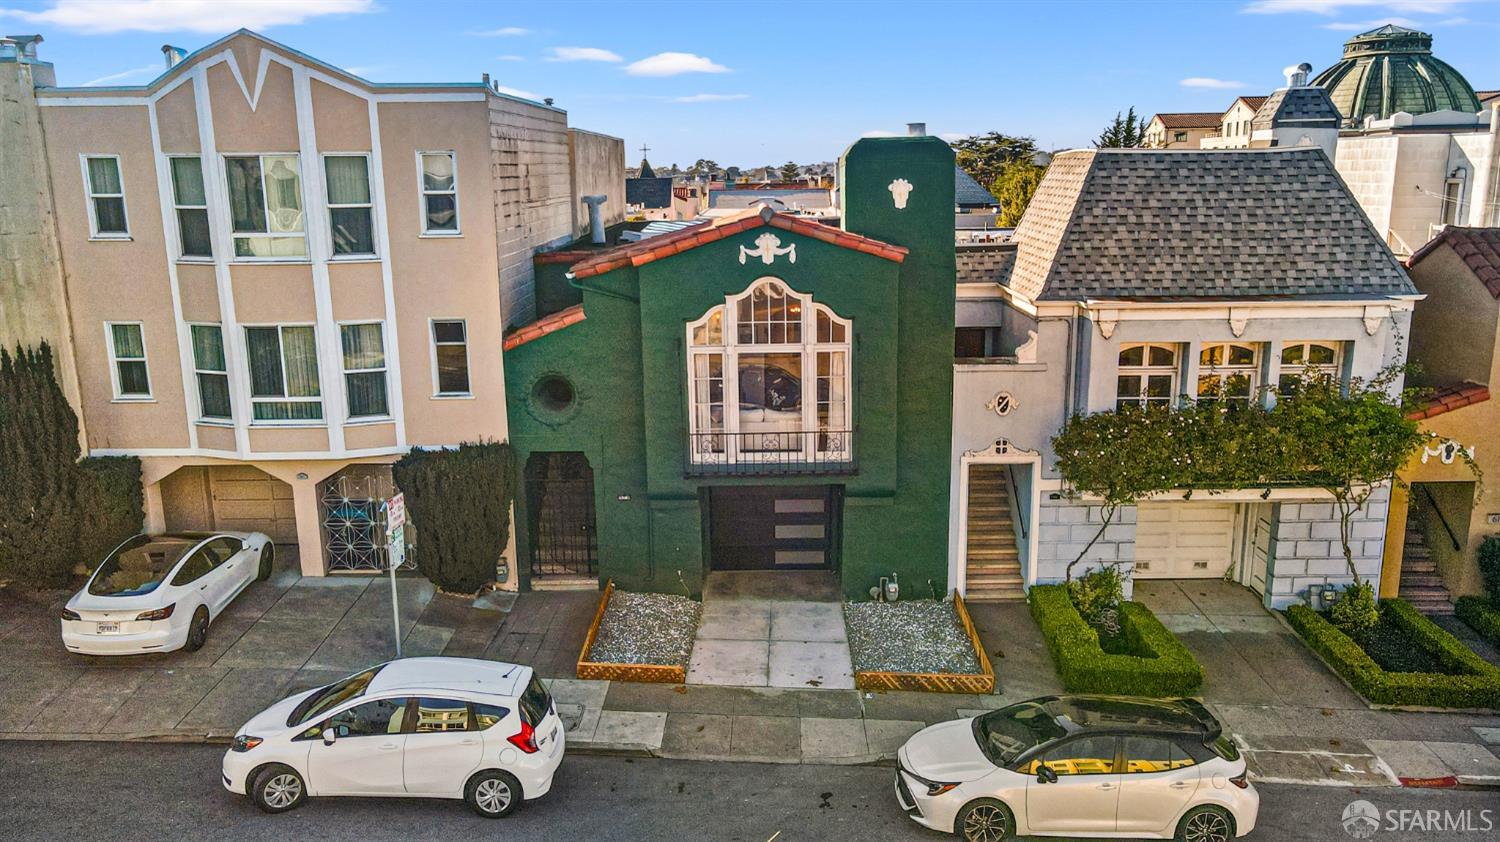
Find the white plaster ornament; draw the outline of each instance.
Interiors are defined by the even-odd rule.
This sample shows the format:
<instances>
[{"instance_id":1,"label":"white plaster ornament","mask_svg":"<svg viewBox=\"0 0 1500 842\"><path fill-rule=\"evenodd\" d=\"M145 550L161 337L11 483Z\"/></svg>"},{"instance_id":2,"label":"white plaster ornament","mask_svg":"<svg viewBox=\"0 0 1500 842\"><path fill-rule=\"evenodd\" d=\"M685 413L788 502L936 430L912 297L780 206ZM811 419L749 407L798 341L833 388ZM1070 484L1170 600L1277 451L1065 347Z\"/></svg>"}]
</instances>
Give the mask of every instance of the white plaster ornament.
<instances>
[{"instance_id":1,"label":"white plaster ornament","mask_svg":"<svg viewBox=\"0 0 1500 842\"><path fill-rule=\"evenodd\" d=\"M906 208L909 196L914 189L912 184L904 178L899 178L891 182L888 188L893 197L895 209L901 210Z\"/></svg>"},{"instance_id":2,"label":"white plaster ornament","mask_svg":"<svg viewBox=\"0 0 1500 842\"><path fill-rule=\"evenodd\" d=\"M739 248L739 263L743 265L747 263L747 257L757 257L766 265L771 265L777 256L786 255L789 263L796 263L796 243L780 248L781 240L776 235L766 231L755 239L756 249L748 249L742 244Z\"/></svg>"},{"instance_id":3,"label":"white plaster ornament","mask_svg":"<svg viewBox=\"0 0 1500 842\"><path fill-rule=\"evenodd\" d=\"M985 407L999 416L1003 417L1007 415L1016 407L1016 403L1011 393L1002 391L997 394L986 403Z\"/></svg>"},{"instance_id":4,"label":"white plaster ornament","mask_svg":"<svg viewBox=\"0 0 1500 842\"><path fill-rule=\"evenodd\" d=\"M1474 459L1475 447L1471 445L1467 448L1463 448L1460 444L1452 439L1443 439L1434 446L1430 445L1424 445L1421 460L1423 464L1428 463L1429 459L1436 457L1445 465L1451 465L1461 452L1466 452L1470 460Z\"/></svg>"}]
</instances>

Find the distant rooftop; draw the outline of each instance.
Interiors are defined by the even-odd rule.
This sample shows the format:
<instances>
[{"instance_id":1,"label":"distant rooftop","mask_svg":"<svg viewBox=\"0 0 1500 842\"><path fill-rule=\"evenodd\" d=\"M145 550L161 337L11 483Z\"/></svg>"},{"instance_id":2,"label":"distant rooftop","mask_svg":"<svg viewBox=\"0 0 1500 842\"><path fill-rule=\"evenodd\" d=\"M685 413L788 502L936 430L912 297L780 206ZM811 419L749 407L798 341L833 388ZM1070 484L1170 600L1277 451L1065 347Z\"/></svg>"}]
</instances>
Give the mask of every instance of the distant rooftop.
<instances>
[{"instance_id":1,"label":"distant rooftop","mask_svg":"<svg viewBox=\"0 0 1500 842\"><path fill-rule=\"evenodd\" d=\"M1161 121L1164 126L1169 129L1192 129L1197 128L1210 129L1219 127L1224 112L1183 112L1179 113L1157 113L1153 119Z\"/></svg>"}]
</instances>

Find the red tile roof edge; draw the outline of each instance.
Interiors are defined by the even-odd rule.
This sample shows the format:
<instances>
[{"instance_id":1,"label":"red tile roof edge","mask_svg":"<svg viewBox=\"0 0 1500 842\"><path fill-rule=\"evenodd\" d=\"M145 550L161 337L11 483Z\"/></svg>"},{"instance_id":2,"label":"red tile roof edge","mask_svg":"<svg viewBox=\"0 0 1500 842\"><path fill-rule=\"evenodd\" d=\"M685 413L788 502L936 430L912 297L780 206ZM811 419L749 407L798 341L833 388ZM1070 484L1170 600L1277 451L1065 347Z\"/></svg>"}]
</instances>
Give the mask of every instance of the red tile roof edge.
<instances>
[{"instance_id":1,"label":"red tile roof edge","mask_svg":"<svg viewBox=\"0 0 1500 842\"><path fill-rule=\"evenodd\" d=\"M578 304L541 318L534 322L514 329L505 336L502 347L504 351L508 351L549 334L586 319L582 304Z\"/></svg>"},{"instance_id":2,"label":"red tile roof edge","mask_svg":"<svg viewBox=\"0 0 1500 842\"><path fill-rule=\"evenodd\" d=\"M560 250L548 252L539 252L533 256L534 263L541 264L576 263L601 253L596 250L587 250L575 249L573 250Z\"/></svg>"},{"instance_id":3,"label":"red tile roof edge","mask_svg":"<svg viewBox=\"0 0 1500 842\"><path fill-rule=\"evenodd\" d=\"M1468 406L1484 402L1490 400L1490 392L1486 385L1474 383L1463 383L1437 389L1425 399L1422 406L1410 412L1408 418L1414 420L1421 420L1441 415Z\"/></svg>"},{"instance_id":4,"label":"red tile roof edge","mask_svg":"<svg viewBox=\"0 0 1500 842\"><path fill-rule=\"evenodd\" d=\"M575 265L570 272L575 279L593 276L627 265L638 266L757 227L768 226L790 231L843 247L870 254L899 263L904 261L909 249L787 214L779 213L763 208L747 208L744 212L622 246L596 255Z\"/></svg>"}]
</instances>

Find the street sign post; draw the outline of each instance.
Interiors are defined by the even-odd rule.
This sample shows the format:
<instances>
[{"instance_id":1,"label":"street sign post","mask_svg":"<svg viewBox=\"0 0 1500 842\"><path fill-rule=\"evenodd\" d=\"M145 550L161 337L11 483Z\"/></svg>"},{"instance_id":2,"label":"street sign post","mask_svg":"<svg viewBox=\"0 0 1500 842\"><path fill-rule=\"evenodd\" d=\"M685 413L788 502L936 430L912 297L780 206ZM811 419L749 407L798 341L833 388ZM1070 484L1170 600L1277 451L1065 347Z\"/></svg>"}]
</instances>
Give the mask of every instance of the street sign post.
<instances>
[{"instance_id":1,"label":"street sign post","mask_svg":"<svg viewBox=\"0 0 1500 842\"><path fill-rule=\"evenodd\" d=\"M398 493L382 504L385 514L385 523L386 531L392 607L396 657L402 658L402 634L399 611L396 576L396 570L405 563L406 553L404 530L406 519L406 512L403 493Z\"/></svg>"}]
</instances>

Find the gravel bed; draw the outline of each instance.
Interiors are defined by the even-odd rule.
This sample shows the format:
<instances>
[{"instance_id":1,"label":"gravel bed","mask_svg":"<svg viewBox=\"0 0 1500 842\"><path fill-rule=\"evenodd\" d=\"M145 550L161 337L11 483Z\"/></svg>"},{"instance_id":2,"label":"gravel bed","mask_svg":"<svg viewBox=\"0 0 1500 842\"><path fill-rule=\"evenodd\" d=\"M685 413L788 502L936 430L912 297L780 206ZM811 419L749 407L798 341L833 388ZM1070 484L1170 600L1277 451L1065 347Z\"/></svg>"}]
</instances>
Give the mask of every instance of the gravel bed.
<instances>
[{"instance_id":1,"label":"gravel bed","mask_svg":"<svg viewBox=\"0 0 1500 842\"><path fill-rule=\"evenodd\" d=\"M961 623L951 601L912 600L893 603L868 602L846 603L844 607L848 637L854 669L858 671L887 671L892 672L978 674L981 668L971 642Z\"/></svg>"},{"instance_id":2,"label":"gravel bed","mask_svg":"<svg viewBox=\"0 0 1500 842\"><path fill-rule=\"evenodd\" d=\"M611 595L588 658L592 662L630 664L687 665L701 614L701 604L682 596L652 593L634 593L615 590Z\"/></svg>"}]
</instances>

